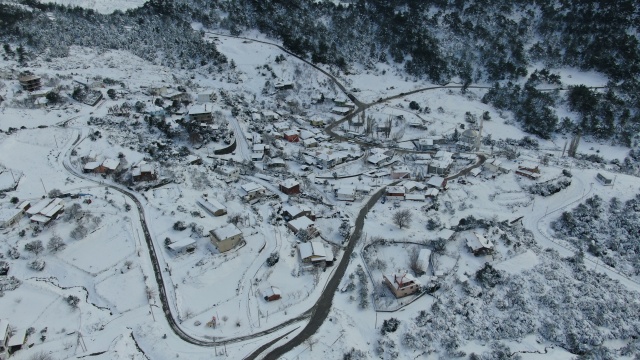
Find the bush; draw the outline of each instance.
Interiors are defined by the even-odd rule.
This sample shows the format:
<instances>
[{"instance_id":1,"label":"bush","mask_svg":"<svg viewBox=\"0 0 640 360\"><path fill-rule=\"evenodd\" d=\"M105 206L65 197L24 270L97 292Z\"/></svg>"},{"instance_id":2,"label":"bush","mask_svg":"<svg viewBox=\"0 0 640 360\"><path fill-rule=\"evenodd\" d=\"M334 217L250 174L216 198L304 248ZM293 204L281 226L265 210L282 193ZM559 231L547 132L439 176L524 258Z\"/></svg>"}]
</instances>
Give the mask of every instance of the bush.
<instances>
[{"instance_id":1,"label":"bush","mask_svg":"<svg viewBox=\"0 0 640 360\"><path fill-rule=\"evenodd\" d=\"M384 320L383 324L381 328L381 334L384 335L387 333L391 333L396 331L397 330L400 323L401 322L397 319L395 318L391 318L387 320Z\"/></svg>"},{"instance_id":2,"label":"bush","mask_svg":"<svg viewBox=\"0 0 640 360\"><path fill-rule=\"evenodd\" d=\"M77 308L80 301L80 297L79 299L78 297L73 295L69 295L66 299L67 303L73 308Z\"/></svg>"},{"instance_id":3,"label":"bush","mask_svg":"<svg viewBox=\"0 0 640 360\"><path fill-rule=\"evenodd\" d=\"M272 252L269 257L266 261L267 266L271 267L275 265L279 260L279 254L276 252Z\"/></svg>"},{"instance_id":4,"label":"bush","mask_svg":"<svg viewBox=\"0 0 640 360\"><path fill-rule=\"evenodd\" d=\"M29 267L34 270L39 271L40 271L44 270L45 266L45 261L41 259L37 259L29 263Z\"/></svg>"},{"instance_id":5,"label":"bush","mask_svg":"<svg viewBox=\"0 0 640 360\"><path fill-rule=\"evenodd\" d=\"M34 253L35 255L39 255L44 249L43 242L39 240L35 240L25 244L24 249L27 251Z\"/></svg>"},{"instance_id":6,"label":"bush","mask_svg":"<svg viewBox=\"0 0 640 360\"><path fill-rule=\"evenodd\" d=\"M183 221L178 221L174 223L173 228L173 229L178 231L182 231L186 229L187 229L187 227Z\"/></svg>"}]
</instances>

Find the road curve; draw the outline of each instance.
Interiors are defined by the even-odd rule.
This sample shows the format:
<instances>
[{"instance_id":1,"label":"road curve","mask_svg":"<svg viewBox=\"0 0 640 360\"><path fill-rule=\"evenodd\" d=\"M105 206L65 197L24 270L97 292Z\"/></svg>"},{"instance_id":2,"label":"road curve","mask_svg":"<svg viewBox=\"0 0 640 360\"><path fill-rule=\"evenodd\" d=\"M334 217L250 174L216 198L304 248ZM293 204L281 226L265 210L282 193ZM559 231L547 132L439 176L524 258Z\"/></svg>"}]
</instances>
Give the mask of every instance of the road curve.
<instances>
[{"instance_id":1,"label":"road curve","mask_svg":"<svg viewBox=\"0 0 640 360\"><path fill-rule=\"evenodd\" d=\"M233 338L229 338L217 341L209 341L193 337L185 332L179 325L172 314L165 284L162 275L162 270L156 254L156 249L147 224L143 206L134 193L121 186L108 183L103 183L93 178L79 172L71 166L70 159L71 152L80 141L78 137L69 147L65 156L62 161L64 168L72 175L79 178L99 184L101 186L108 187L122 194L127 197L136 205L148 250L158 288L158 292L162 307L163 313L169 325L175 334L184 341L196 345L206 347L212 347L239 342L270 334L295 323L308 319L312 313L312 308L297 316L271 328L258 332Z\"/></svg>"},{"instance_id":2,"label":"road curve","mask_svg":"<svg viewBox=\"0 0 640 360\"><path fill-rule=\"evenodd\" d=\"M266 355L263 359L278 359L297 346L303 343L306 339L315 334L329 314L335 293L345 273L351 258L350 256L362 234L362 230L367 212L371 209L384 193L386 186L379 189L367 202L360 210L355 222L354 231L350 238L335 272L316 303L313 310L310 321L299 333L288 342L276 348ZM244 359L256 359L267 348L260 348ZM397 184L399 180L389 185L390 186Z\"/></svg>"}]
</instances>

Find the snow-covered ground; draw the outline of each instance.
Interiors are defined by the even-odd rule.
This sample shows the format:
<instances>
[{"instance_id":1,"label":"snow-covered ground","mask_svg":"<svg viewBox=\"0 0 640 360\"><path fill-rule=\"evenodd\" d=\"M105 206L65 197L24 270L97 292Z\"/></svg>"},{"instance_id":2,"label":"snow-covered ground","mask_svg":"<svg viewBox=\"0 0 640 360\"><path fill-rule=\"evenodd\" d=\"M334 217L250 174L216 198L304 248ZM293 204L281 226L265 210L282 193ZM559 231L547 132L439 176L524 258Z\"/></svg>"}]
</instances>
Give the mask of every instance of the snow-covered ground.
<instances>
[{"instance_id":1,"label":"snow-covered ground","mask_svg":"<svg viewBox=\"0 0 640 360\"><path fill-rule=\"evenodd\" d=\"M2 208L15 208L9 200L39 202L54 189L77 196L63 198L65 212L48 226L36 226L25 217L1 231L0 260L9 263L9 274L22 282L17 289L3 291L0 316L18 329L34 328L26 343L34 345L15 354L25 360L38 351L50 352L56 358L68 358L103 352L97 358L211 358L211 354L241 359L273 339L293 331L275 344L289 340L307 324L306 313L318 299L338 267L319 270L301 262L298 248L301 242L288 227L280 210L285 205L301 206L315 215L320 241L333 249L338 264L343 258L344 235L339 229L345 220L351 227L372 193L395 181L387 175L376 179L365 173L394 170L405 164L415 174L426 175L429 168L401 150L392 154L392 164L379 168L365 161L371 150L354 144L321 140L318 147L304 148L301 143L281 141L281 149L272 146L269 157L284 159L284 170L264 170L272 159L251 163L255 132L267 140L276 137L275 122L320 137L308 119L314 116L335 122L333 98L344 96L331 79L311 66L269 44L210 33L206 36L235 64L215 74L154 66L126 52L71 48L72 56L28 68L46 81L61 85L65 104L33 108L15 79L4 80L7 98L0 106L0 188L17 187L0 200ZM329 317L313 337L287 354L287 358L341 358L353 348L371 357L398 352L398 358L443 358L462 350L466 354L499 351L503 345L527 358L571 358L571 354L528 327L529 316L513 327L524 334L502 334L497 343L487 340L490 334L472 327L491 316L508 322L503 288L482 288L476 274L489 263L512 287L520 278L531 295L536 288L555 297L562 282L577 283L570 264L560 258L575 255L570 243L554 238L549 225L561 214L595 193L607 202L614 196L626 201L637 193L637 178L616 173L614 166L591 164L561 156L565 140L559 135L549 140L539 140L539 150L520 149L518 159L500 158L508 173L483 172L450 181L434 202L380 200L367 210L363 231L335 297ZM495 139L519 139L528 135L514 125L512 114L499 112L480 101L486 89L433 89L387 101L365 111L381 124L389 118L401 149L414 150L411 140L431 136L451 136L456 129L462 133L466 113L491 116L483 125L483 133ZM150 111L160 111L154 104L161 96L148 94L156 86L190 93L190 102L199 102L195 95L213 91L217 131L236 139L236 151L226 155L213 155L224 143L222 137L198 147L181 124L194 104L180 105L176 113L156 123L147 113L121 117L109 114L111 106L141 103ZM363 103L434 85L409 81L395 69L381 67L374 72L356 69L351 75L334 74ZM413 249L432 249L432 266L418 278L423 284L438 284L431 293L396 300L382 284L382 274L411 271L411 253ZM97 160L116 159L130 175L130 167L143 161L154 165L161 180L147 184L116 181L119 175L83 174L83 166L90 154ZM548 198L530 194L529 186L536 182L514 173L526 163L540 167L540 181L557 179L565 169L572 173L571 185ZM588 254L583 261L590 277L604 274L620 282L621 287L606 279L617 300L631 298L625 289L639 291L638 278L629 279ZM220 253L211 243L209 232L231 222L237 225L245 239L230 252ZM92 108L68 97L78 82L95 83L105 98ZM629 149L586 141L581 142L578 153L598 154L607 159L623 159ZM184 333L211 346L190 345L174 334L163 313L156 276L165 288L169 314ZM581 84L597 86L605 80L598 74L559 68L564 85ZM496 245L492 255L473 256L465 239L475 231ZM140 2L106 2L71 3L105 12L141 6ZM352 157L332 168L304 164L310 159L344 152ZM224 205L228 214L214 217L195 202L203 195ZM472 218L484 221L473 228L461 230L447 243L438 242L439 231L465 225ZM244 198L243 184L262 184L268 197L255 203ZM292 176L299 182L306 196L286 195L278 190L282 181ZM166 241L194 240L196 250L175 253L166 247ZM424 326L434 327L437 337L426 346L408 334L425 334ZM413 220L402 229L392 222L393 214L407 209ZM358 188L356 201L339 201L336 189ZM382 324L393 317L401 322L396 332L380 335ZM455 160L451 174L474 165L476 158ZM594 179L599 172L615 178L615 186L604 187ZM281 299L269 303L263 297L272 286L280 289ZM629 337L611 335L617 328L601 339L625 345ZM67 246L56 251L46 245L58 236ZM187 165L185 152L203 159L203 165ZM149 254L142 221L148 229L156 255ZM222 167L239 170L234 182L222 173ZM437 328L442 320L459 321L447 331ZM291 82L295 90L277 90L276 82ZM35 259L44 260L44 270L34 270L30 265ZM274 267L265 263L273 252L280 256ZM425 121L426 129L409 128L409 123ZM374 240L391 242L371 246L369 255L363 249ZM489 293L485 312L478 292ZM43 251L30 251L34 241L42 241ZM279 120L254 119L267 116L267 111L275 112ZM0 66L16 67L15 61L0 60ZM410 109L411 100L430 111ZM617 318L612 326L632 328ZM547 272L558 264L557 279ZM116 99L107 96L107 88L116 90ZM489 158L495 149L481 147ZM155 274L152 257L159 267L161 274ZM169 138L165 125L177 133ZM298 319L287 326L277 327L290 319ZM539 285L545 275L550 284Z\"/></svg>"}]
</instances>

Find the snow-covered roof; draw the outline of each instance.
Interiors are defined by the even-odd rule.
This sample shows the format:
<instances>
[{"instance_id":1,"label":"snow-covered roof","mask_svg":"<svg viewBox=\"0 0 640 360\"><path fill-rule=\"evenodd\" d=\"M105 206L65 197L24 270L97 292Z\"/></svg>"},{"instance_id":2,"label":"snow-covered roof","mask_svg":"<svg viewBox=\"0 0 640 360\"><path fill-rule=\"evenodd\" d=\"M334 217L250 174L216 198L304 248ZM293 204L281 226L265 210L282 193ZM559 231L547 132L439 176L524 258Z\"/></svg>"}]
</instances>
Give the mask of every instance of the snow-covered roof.
<instances>
[{"instance_id":1,"label":"snow-covered roof","mask_svg":"<svg viewBox=\"0 0 640 360\"><path fill-rule=\"evenodd\" d=\"M482 235L475 232L466 235L466 242L469 247L474 251L479 250L485 248L493 248L493 244L487 239Z\"/></svg>"},{"instance_id":2,"label":"snow-covered roof","mask_svg":"<svg viewBox=\"0 0 640 360\"><path fill-rule=\"evenodd\" d=\"M403 186L388 186L386 191L388 195L389 194L405 194L406 190Z\"/></svg>"},{"instance_id":3,"label":"snow-covered roof","mask_svg":"<svg viewBox=\"0 0 640 360\"><path fill-rule=\"evenodd\" d=\"M432 253L430 249L422 248L424 249L421 249L418 255L418 262L422 267L422 271L426 270L430 262L431 253Z\"/></svg>"},{"instance_id":4,"label":"snow-covered roof","mask_svg":"<svg viewBox=\"0 0 640 360\"><path fill-rule=\"evenodd\" d=\"M110 170L116 170L119 164L119 161L115 159L113 159L107 158L109 159L105 159L102 164L103 166Z\"/></svg>"},{"instance_id":5,"label":"snow-covered roof","mask_svg":"<svg viewBox=\"0 0 640 360\"><path fill-rule=\"evenodd\" d=\"M316 135L312 132L307 130L300 130L300 136L303 140L312 138Z\"/></svg>"},{"instance_id":6,"label":"snow-covered roof","mask_svg":"<svg viewBox=\"0 0 640 360\"><path fill-rule=\"evenodd\" d=\"M288 224L294 228L297 231L304 229L306 229L314 225L314 222L306 216L303 216L296 219L289 221Z\"/></svg>"},{"instance_id":7,"label":"snow-covered roof","mask_svg":"<svg viewBox=\"0 0 640 360\"><path fill-rule=\"evenodd\" d=\"M48 207L44 209L41 212L41 214L47 217L51 217L64 208L64 206L62 205L57 205L53 207Z\"/></svg>"},{"instance_id":8,"label":"snow-covered roof","mask_svg":"<svg viewBox=\"0 0 640 360\"><path fill-rule=\"evenodd\" d=\"M284 131L290 129L290 127L289 123L285 122L278 122L272 124L273 128L279 131Z\"/></svg>"},{"instance_id":9,"label":"snow-covered roof","mask_svg":"<svg viewBox=\"0 0 640 360\"><path fill-rule=\"evenodd\" d=\"M355 188L351 186L343 186L339 188L338 188L336 192L339 195L347 195L354 196L355 194Z\"/></svg>"},{"instance_id":10,"label":"snow-covered roof","mask_svg":"<svg viewBox=\"0 0 640 360\"><path fill-rule=\"evenodd\" d=\"M9 339L7 343L7 347L11 347L23 345L25 340L26 334L26 329L17 329L12 337Z\"/></svg>"},{"instance_id":11,"label":"snow-covered roof","mask_svg":"<svg viewBox=\"0 0 640 360\"><path fill-rule=\"evenodd\" d=\"M383 153L375 153L367 158L367 161L373 164L377 164L389 158L388 157L388 156Z\"/></svg>"},{"instance_id":12,"label":"snow-covered roof","mask_svg":"<svg viewBox=\"0 0 640 360\"><path fill-rule=\"evenodd\" d=\"M5 340L8 332L9 323L8 321L4 319L0 319L0 340L3 341Z\"/></svg>"},{"instance_id":13,"label":"snow-covered roof","mask_svg":"<svg viewBox=\"0 0 640 360\"><path fill-rule=\"evenodd\" d=\"M94 170L100 166L101 164L101 162L93 161L91 162L87 162L84 166L84 170Z\"/></svg>"},{"instance_id":14,"label":"snow-covered roof","mask_svg":"<svg viewBox=\"0 0 640 360\"><path fill-rule=\"evenodd\" d=\"M438 176L434 176L428 180L427 185L432 186L438 188L442 188L444 184L445 180L443 177Z\"/></svg>"},{"instance_id":15,"label":"snow-covered roof","mask_svg":"<svg viewBox=\"0 0 640 360\"><path fill-rule=\"evenodd\" d=\"M424 201L425 199L425 195L421 194L405 194L405 199L407 200L420 201Z\"/></svg>"},{"instance_id":16,"label":"snow-covered roof","mask_svg":"<svg viewBox=\"0 0 640 360\"><path fill-rule=\"evenodd\" d=\"M476 176L482 172L480 171L482 171L480 167L476 167L478 168L473 168L470 172L471 175Z\"/></svg>"},{"instance_id":17,"label":"snow-covered roof","mask_svg":"<svg viewBox=\"0 0 640 360\"><path fill-rule=\"evenodd\" d=\"M265 118L269 118L269 117L277 119L281 116L273 111L269 110L264 110L263 112L262 110L262 114Z\"/></svg>"},{"instance_id":18,"label":"snow-covered roof","mask_svg":"<svg viewBox=\"0 0 640 360\"><path fill-rule=\"evenodd\" d=\"M174 251L178 251L188 247L196 244L196 240L189 238L185 238L187 239L182 239L168 245L169 248Z\"/></svg>"},{"instance_id":19,"label":"snow-covered roof","mask_svg":"<svg viewBox=\"0 0 640 360\"><path fill-rule=\"evenodd\" d=\"M242 235L242 234L241 230L237 228L234 224L230 223L226 225L217 229L213 230L214 236L218 239L222 241L233 237L238 235Z\"/></svg>"},{"instance_id":20,"label":"snow-covered roof","mask_svg":"<svg viewBox=\"0 0 640 360\"><path fill-rule=\"evenodd\" d=\"M282 211L285 212L286 212L292 216L295 217L303 212L303 210L298 207L294 205L285 205L282 207Z\"/></svg>"},{"instance_id":21,"label":"snow-covered roof","mask_svg":"<svg viewBox=\"0 0 640 360\"><path fill-rule=\"evenodd\" d=\"M282 296L281 295L282 293L280 289L276 287L272 286L270 286L263 291L263 296L270 297L276 295Z\"/></svg>"},{"instance_id":22,"label":"snow-covered roof","mask_svg":"<svg viewBox=\"0 0 640 360\"><path fill-rule=\"evenodd\" d=\"M431 189L427 189L425 193L425 196L429 196L434 197L438 195L440 191L438 189L434 188L429 188Z\"/></svg>"},{"instance_id":23,"label":"snow-covered roof","mask_svg":"<svg viewBox=\"0 0 640 360\"><path fill-rule=\"evenodd\" d=\"M22 209L11 209L1 208L0 211L0 224L2 224L9 221L13 219L17 216L22 213Z\"/></svg>"},{"instance_id":24,"label":"snow-covered roof","mask_svg":"<svg viewBox=\"0 0 640 360\"><path fill-rule=\"evenodd\" d=\"M286 136L292 136L296 135L299 136L299 133L295 130L290 130L292 129L288 130L287 130L282 133Z\"/></svg>"},{"instance_id":25,"label":"snow-covered roof","mask_svg":"<svg viewBox=\"0 0 640 360\"><path fill-rule=\"evenodd\" d=\"M388 280L396 290L403 288L410 285L417 284L421 284L414 276L407 272L403 274L384 274L383 276L388 279Z\"/></svg>"},{"instance_id":26,"label":"snow-covered roof","mask_svg":"<svg viewBox=\"0 0 640 360\"><path fill-rule=\"evenodd\" d=\"M241 185L241 187L245 192L250 193L262 191L263 191L267 190L261 185L254 182L252 182L245 184Z\"/></svg>"},{"instance_id":27,"label":"snow-covered roof","mask_svg":"<svg viewBox=\"0 0 640 360\"><path fill-rule=\"evenodd\" d=\"M299 182L293 178L287 178L282 182L282 186L286 188L292 188L297 185L299 185Z\"/></svg>"},{"instance_id":28,"label":"snow-covered roof","mask_svg":"<svg viewBox=\"0 0 640 360\"><path fill-rule=\"evenodd\" d=\"M31 205L31 202L28 200L26 200L22 202L15 208L17 209L24 210L26 207Z\"/></svg>"},{"instance_id":29,"label":"snow-covered roof","mask_svg":"<svg viewBox=\"0 0 640 360\"><path fill-rule=\"evenodd\" d=\"M438 237L436 238L448 239L452 237L455 233L453 230L444 228L439 231L436 236Z\"/></svg>"},{"instance_id":30,"label":"snow-covered roof","mask_svg":"<svg viewBox=\"0 0 640 360\"><path fill-rule=\"evenodd\" d=\"M256 152L264 152L266 145L264 144L254 144L253 147L253 151Z\"/></svg>"},{"instance_id":31,"label":"snow-covered roof","mask_svg":"<svg viewBox=\"0 0 640 360\"><path fill-rule=\"evenodd\" d=\"M400 184L398 185L404 186L407 191L411 191L415 189L420 190L424 190L425 187L426 189L426 185L425 184L410 180L406 181L404 181Z\"/></svg>"},{"instance_id":32,"label":"snow-covered roof","mask_svg":"<svg viewBox=\"0 0 640 360\"><path fill-rule=\"evenodd\" d=\"M308 138L303 140L303 145L307 146L309 145L316 144L318 143L316 139L314 138Z\"/></svg>"},{"instance_id":33,"label":"snow-covered roof","mask_svg":"<svg viewBox=\"0 0 640 360\"><path fill-rule=\"evenodd\" d=\"M48 217L44 216L40 214L35 214L37 215L33 215L30 219L31 221L44 224L45 224L52 220Z\"/></svg>"},{"instance_id":34,"label":"snow-covered roof","mask_svg":"<svg viewBox=\"0 0 640 360\"><path fill-rule=\"evenodd\" d=\"M320 242L306 242L308 243L303 243L299 245L300 255L302 259L306 259L310 258L314 261L325 260L327 256L326 247Z\"/></svg>"},{"instance_id":35,"label":"snow-covered roof","mask_svg":"<svg viewBox=\"0 0 640 360\"><path fill-rule=\"evenodd\" d=\"M225 211L226 213L226 207L214 199L209 199L201 198L196 200L198 204L199 204L209 211L215 214L217 212L221 210Z\"/></svg>"},{"instance_id":36,"label":"snow-covered roof","mask_svg":"<svg viewBox=\"0 0 640 360\"><path fill-rule=\"evenodd\" d=\"M29 215L34 215L38 213L50 204L52 200L50 199L43 199L28 209L26 212Z\"/></svg>"},{"instance_id":37,"label":"snow-covered roof","mask_svg":"<svg viewBox=\"0 0 640 360\"><path fill-rule=\"evenodd\" d=\"M213 106L210 104L196 104L191 107L188 112L191 115L198 115L211 114Z\"/></svg>"},{"instance_id":38,"label":"snow-covered roof","mask_svg":"<svg viewBox=\"0 0 640 360\"><path fill-rule=\"evenodd\" d=\"M187 162L190 163L200 160L200 157L192 154L191 154L187 156L186 159Z\"/></svg>"}]
</instances>

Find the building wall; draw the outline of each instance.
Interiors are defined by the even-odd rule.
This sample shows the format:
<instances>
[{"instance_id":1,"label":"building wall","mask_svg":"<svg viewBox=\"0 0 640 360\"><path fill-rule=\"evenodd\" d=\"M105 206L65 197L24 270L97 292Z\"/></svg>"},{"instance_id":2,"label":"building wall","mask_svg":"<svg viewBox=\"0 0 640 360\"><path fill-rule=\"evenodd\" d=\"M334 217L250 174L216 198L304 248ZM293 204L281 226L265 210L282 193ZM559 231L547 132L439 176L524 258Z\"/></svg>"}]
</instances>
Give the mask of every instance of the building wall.
<instances>
[{"instance_id":1,"label":"building wall","mask_svg":"<svg viewBox=\"0 0 640 360\"><path fill-rule=\"evenodd\" d=\"M397 298L399 298L407 296L416 293L418 290L418 286L414 284L414 287L409 286L405 288L396 289L396 287L391 283L389 278L384 277L384 282L394 294Z\"/></svg>"},{"instance_id":2,"label":"building wall","mask_svg":"<svg viewBox=\"0 0 640 360\"><path fill-rule=\"evenodd\" d=\"M236 247L241 240L242 239L242 235L238 235L221 241L213 237L212 240L213 245L222 253L230 250Z\"/></svg>"}]
</instances>

